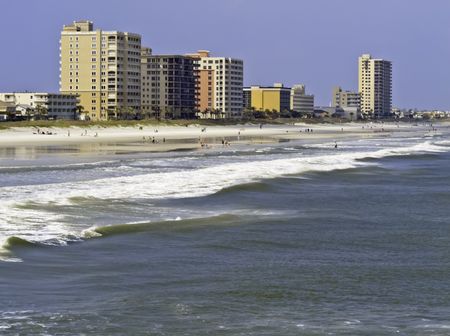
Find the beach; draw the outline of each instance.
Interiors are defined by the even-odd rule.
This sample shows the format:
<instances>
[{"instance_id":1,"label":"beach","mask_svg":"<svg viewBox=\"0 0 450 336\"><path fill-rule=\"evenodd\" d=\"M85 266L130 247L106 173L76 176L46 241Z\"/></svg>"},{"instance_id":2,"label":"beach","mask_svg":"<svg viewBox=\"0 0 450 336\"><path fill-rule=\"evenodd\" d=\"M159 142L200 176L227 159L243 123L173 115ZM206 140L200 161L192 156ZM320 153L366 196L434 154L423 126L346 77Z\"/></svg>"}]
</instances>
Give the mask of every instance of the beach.
<instances>
[{"instance_id":1,"label":"beach","mask_svg":"<svg viewBox=\"0 0 450 336\"><path fill-rule=\"evenodd\" d=\"M259 124L236 125L230 126L206 126L200 125L178 126L144 126L137 125L133 127L101 127L95 126L83 128L77 127L60 128L54 127L48 128L29 127L13 128L0 131L0 148L28 146L101 144L108 145L110 149L114 148L119 149L121 145L126 145L127 150L152 151L164 151L202 148L202 143L204 149L222 145L222 140L227 141L228 145L238 145L265 143L292 140L301 140L307 142L335 140L354 138L365 138L377 136L388 137L394 134L412 133L425 134L432 131L431 123L424 123L420 125L408 123L369 123L313 124L298 123L281 125ZM446 123L439 127L447 127Z\"/></svg>"},{"instance_id":2,"label":"beach","mask_svg":"<svg viewBox=\"0 0 450 336\"><path fill-rule=\"evenodd\" d=\"M2 335L233 335L448 335L449 269L450 270L448 217L450 144L448 124L412 123L313 124L205 126L162 126L40 129L40 135L35 128L16 128L0 131L0 330Z\"/></svg>"}]
</instances>

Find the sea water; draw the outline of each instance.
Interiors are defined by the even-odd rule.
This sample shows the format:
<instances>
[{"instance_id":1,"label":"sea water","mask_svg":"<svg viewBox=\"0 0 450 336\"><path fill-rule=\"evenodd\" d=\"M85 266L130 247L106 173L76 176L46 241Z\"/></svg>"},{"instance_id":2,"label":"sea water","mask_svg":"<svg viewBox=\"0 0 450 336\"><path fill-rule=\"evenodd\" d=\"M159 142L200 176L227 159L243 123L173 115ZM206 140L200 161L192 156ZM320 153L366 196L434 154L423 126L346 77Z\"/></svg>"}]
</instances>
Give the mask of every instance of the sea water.
<instances>
[{"instance_id":1,"label":"sea water","mask_svg":"<svg viewBox=\"0 0 450 336\"><path fill-rule=\"evenodd\" d=\"M450 335L450 168L450 139L444 129L429 136L406 135L342 140L336 149L333 141L296 141L259 145L237 145L185 152L72 155L77 149L58 148L22 149L22 157L4 151L0 167L0 335Z\"/></svg>"}]
</instances>

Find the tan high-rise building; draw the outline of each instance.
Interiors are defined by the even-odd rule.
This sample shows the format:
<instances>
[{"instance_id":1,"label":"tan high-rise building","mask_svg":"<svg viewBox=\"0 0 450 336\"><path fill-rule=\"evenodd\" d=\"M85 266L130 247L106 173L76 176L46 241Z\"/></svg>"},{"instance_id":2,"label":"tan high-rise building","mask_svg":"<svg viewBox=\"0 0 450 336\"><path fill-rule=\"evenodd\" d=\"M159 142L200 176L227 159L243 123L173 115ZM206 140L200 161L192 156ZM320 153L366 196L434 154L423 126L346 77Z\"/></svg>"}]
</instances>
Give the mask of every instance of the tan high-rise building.
<instances>
[{"instance_id":1,"label":"tan high-rise building","mask_svg":"<svg viewBox=\"0 0 450 336\"><path fill-rule=\"evenodd\" d=\"M361 112L363 115L376 118L391 115L392 105L392 65L390 61L379 59L374 59L368 54L363 54L359 59L359 92L361 96Z\"/></svg>"},{"instance_id":2,"label":"tan high-rise building","mask_svg":"<svg viewBox=\"0 0 450 336\"><path fill-rule=\"evenodd\" d=\"M198 114L199 118L232 118L241 116L243 108L243 61L238 59L223 57L212 57L208 51L201 50L196 53L187 55L194 58L195 64L197 81L196 88L196 94Z\"/></svg>"},{"instance_id":3,"label":"tan high-rise building","mask_svg":"<svg viewBox=\"0 0 450 336\"><path fill-rule=\"evenodd\" d=\"M61 34L60 47L60 92L78 94L85 114L90 120L103 120L125 114L129 115L140 110L141 80L141 35L125 32L94 30L92 21L78 21L64 27Z\"/></svg>"}]
</instances>

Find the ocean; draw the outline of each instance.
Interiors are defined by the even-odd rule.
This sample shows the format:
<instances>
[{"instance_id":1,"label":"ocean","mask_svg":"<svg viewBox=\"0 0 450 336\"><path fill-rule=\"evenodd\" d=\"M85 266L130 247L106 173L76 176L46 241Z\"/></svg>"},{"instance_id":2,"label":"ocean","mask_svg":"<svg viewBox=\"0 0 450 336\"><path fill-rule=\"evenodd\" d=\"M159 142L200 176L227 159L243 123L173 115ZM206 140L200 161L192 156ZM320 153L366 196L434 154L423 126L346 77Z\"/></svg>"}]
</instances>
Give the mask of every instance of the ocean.
<instances>
[{"instance_id":1,"label":"ocean","mask_svg":"<svg viewBox=\"0 0 450 336\"><path fill-rule=\"evenodd\" d=\"M415 335L450 335L450 131L443 127L436 132L417 132L376 136L371 138L339 140L337 149L332 141L288 141L270 144L239 145L192 151L177 151L164 153L112 152L106 147L92 148L87 154L75 146L12 147L0 150L0 335Z\"/></svg>"}]
</instances>

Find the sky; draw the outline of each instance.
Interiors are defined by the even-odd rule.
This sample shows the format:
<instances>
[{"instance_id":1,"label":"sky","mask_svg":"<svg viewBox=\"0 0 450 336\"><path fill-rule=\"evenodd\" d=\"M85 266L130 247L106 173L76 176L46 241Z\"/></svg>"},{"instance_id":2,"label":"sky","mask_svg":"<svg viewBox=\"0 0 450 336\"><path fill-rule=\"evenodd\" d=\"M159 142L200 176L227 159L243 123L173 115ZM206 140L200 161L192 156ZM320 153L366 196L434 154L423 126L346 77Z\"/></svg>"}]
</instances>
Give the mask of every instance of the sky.
<instances>
[{"instance_id":1,"label":"sky","mask_svg":"<svg viewBox=\"0 0 450 336\"><path fill-rule=\"evenodd\" d=\"M357 90L357 59L364 52L393 62L393 105L400 108L441 109L450 110L450 0L276 0L79 0L75 1L51 0L2 0L0 26L0 92L23 91L58 91L59 61L59 38L63 25L85 19L93 21L95 28L141 33L143 45L151 47L155 54L172 53L182 54L202 49L210 50L213 55L244 59L244 85L271 85L277 81L289 86L300 83L306 84L307 92L316 95L316 105L330 105L332 87L338 85L347 90Z\"/></svg>"}]
</instances>

